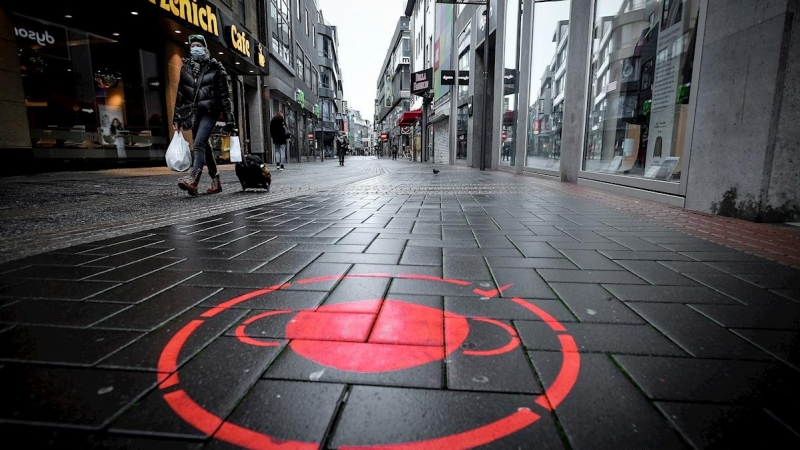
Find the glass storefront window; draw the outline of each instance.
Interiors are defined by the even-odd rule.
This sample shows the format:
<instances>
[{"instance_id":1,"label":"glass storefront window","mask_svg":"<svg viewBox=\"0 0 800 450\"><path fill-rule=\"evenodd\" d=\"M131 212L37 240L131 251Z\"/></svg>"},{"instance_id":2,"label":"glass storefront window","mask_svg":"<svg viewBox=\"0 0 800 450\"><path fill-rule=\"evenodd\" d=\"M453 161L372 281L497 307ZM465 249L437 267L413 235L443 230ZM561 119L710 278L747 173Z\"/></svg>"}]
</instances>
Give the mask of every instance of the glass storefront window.
<instances>
[{"instance_id":1,"label":"glass storefront window","mask_svg":"<svg viewBox=\"0 0 800 450\"><path fill-rule=\"evenodd\" d=\"M537 3L534 10L533 49L531 61L531 76L528 133L526 137L526 156L525 167L558 171L561 151L561 139L565 90L570 4L569 0L561 1Z\"/></svg>"},{"instance_id":2,"label":"glass storefront window","mask_svg":"<svg viewBox=\"0 0 800 450\"><path fill-rule=\"evenodd\" d=\"M583 164L583 171L676 182L680 181L693 63L700 0L597 0L592 53L591 78L586 146Z\"/></svg>"},{"instance_id":3,"label":"glass storefront window","mask_svg":"<svg viewBox=\"0 0 800 450\"><path fill-rule=\"evenodd\" d=\"M78 30L14 14L13 21L19 47L20 67L33 148L53 148L67 155L72 150L81 150L84 157L112 158L151 158L150 150L165 149L167 141L161 64L154 53L124 45L116 41ZM45 40L43 45L33 38L38 34L52 37L52 42Z\"/></svg>"},{"instance_id":4,"label":"glass storefront window","mask_svg":"<svg viewBox=\"0 0 800 450\"><path fill-rule=\"evenodd\" d=\"M463 106L458 109L457 136L457 145L456 160L465 160L467 157L467 139L468 133L469 111L469 106Z\"/></svg>"},{"instance_id":5,"label":"glass storefront window","mask_svg":"<svg viewBox=\"0 0 800 450\"><path fill-rule=\"evenodd\" d=\"M500 165L515 166L516 118L518 90L517 86L519 77L518 65L519 55L518 50L521 5L521 0L507 0L506 11L506 30L504 50L504 92L502 113L503 117L502 121L500 155Z\"/></svg>"}]
</instances>

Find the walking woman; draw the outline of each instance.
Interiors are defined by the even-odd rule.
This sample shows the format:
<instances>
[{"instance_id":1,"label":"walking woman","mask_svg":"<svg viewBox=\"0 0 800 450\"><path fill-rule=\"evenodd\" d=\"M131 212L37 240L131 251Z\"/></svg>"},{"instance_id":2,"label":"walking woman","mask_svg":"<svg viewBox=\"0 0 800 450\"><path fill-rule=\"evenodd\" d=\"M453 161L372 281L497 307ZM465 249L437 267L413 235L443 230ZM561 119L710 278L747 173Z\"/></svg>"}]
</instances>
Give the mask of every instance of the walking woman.
<instances>
[{"instance_id":1,"label":"walking woman","mask_svg":"<svg viewBox=\"0 0 800 450\"><path fill-rule=\"evenodd\" d=\"M204 165L208 165L208 173L212 180L211 187L207 189L207 194L220 193L222 189L216 164L209 141L212 130L220 116L224 117L226 133L234 131L235 125L229 80L226 71L220 62L210 57L205 38L201 35L193 35L188 38L191 57L182 59L183 63L180 73L173 124L174 129L191 129L193 134L193 165L189 174L178 182L179 187L193 197L198 195L198 186Z\"/></svg>"}]
</instances>

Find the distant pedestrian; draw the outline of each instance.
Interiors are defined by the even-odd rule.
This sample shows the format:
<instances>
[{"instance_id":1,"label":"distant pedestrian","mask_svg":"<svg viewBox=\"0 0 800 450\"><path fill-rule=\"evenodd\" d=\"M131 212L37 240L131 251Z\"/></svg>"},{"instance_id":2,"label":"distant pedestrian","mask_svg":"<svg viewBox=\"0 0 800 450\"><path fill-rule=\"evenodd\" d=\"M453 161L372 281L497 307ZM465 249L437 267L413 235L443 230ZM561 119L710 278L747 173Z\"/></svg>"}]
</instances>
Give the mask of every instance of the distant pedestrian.
<instances>
[{"instance_id":1,"label":"distant pedestrian","mask_svg":"<svg viewBox=\"0 0 800 450\"><path fill-rule=\"evenodd\" d=\"M337 154L339 158L339 165L344 166L345 155L347 151L349 146L347 140L343 137L339 137L337 144Z\"/></svg>"},{"instance_id":2,"label":"distant pedestrian","mask_svg":"<svg viewBox=\"0 0 800 450\"><path fill-rule=\"evenodd\" d=\"M278 111L272 119L270 123L270 132L275 154L276 168L280 170L284 170L284 162L286 159L286 148L287 140L291 135L289 132L282 112Z\"/></svg>"},{"instance_id":3,"label":"distant pedestrian","mask_svg":"<svg viewBox=\"0 0 800 450\"><path fill-rule=\"evenodd\" d=\"M179 187L193 196L198 194L197 189L204 165L208 165L208 171L213 182L206 192L210 194L221 192L222 188L212 148L209 144L209 138L220 116L224 116L226 132L232 132L235 128L231 90L228 75L220 62L211 57L204 36L200 35L188 36L191 57L182 59L183 65L180 71L173 124L174 130L191 129L193 137L193 165L189 174L178 182Z\"/></svg>"},{"instance_id":4,"label":"distant pedestrian","mask_svg":"<svg viewBox=\"0 0 800 450\"><path fill-rule=\"evenodd\" d=\"M392 159L395 160L397 159L398 152L398 148L397 144L393 144L392 149Z\"/></svg>"}]
</instances>

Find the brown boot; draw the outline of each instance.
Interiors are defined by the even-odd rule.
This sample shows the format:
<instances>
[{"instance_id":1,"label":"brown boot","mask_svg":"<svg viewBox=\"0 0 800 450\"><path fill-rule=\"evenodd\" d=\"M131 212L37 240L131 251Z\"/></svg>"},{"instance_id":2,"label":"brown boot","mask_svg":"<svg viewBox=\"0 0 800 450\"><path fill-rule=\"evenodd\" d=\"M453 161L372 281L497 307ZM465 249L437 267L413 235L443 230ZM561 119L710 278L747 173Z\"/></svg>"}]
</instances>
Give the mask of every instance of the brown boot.
<instances>
[{"instance_id":1,"label":"brown boot","mask_svg":"<svg viewBox=\"0 0 800 450\"><path fill-rule=\"evenodd\" d=\"M213 194L217 193L222 192L222 188L221 183L219 176L219 174L218 174L213 177L212 178L212 182L211 186L207 189L207 194Z\"/></svg>"},{"instance_id":2,"label":"brown boot","mask_svg":"<svg viewBox=\"0 0 800 450\"><path fill-rule=\"evenodd\" d=\"M192 170L186 177L179 180L178 183L179 188L188 192L189 195L194 196L198 195L197 189L202 172L202 170Z\"/></svg>"}]
</instances>

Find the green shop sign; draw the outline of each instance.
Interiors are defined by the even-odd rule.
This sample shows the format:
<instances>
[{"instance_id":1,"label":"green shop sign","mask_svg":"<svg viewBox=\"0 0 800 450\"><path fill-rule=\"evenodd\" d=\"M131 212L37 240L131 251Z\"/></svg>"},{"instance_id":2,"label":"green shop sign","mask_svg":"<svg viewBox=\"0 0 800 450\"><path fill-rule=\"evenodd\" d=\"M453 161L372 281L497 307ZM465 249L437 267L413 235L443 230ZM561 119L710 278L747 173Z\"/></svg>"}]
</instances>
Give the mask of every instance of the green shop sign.
<instances>
[{"instance_id":1,"label":"green shop sign","mask_svg":"<svg viewBox=\"0 0 800 450\"><path fill-rule=\"evenodd\" d=\"M313 114L317 117L319 118L321 114L320 106L318 104L313 106Z\"/></svg>"},{"instance_id":2,"label":"green shop sign","mask_svg":"<svg viewBox=\"0 0 800 450\"><path fill-rule=\"evenodd\" d=\"M295 99L300 105L303 109L305 106L305 95L303 90L297 89L296 92L296 97Z\"/></svg>"}]
</instances>

